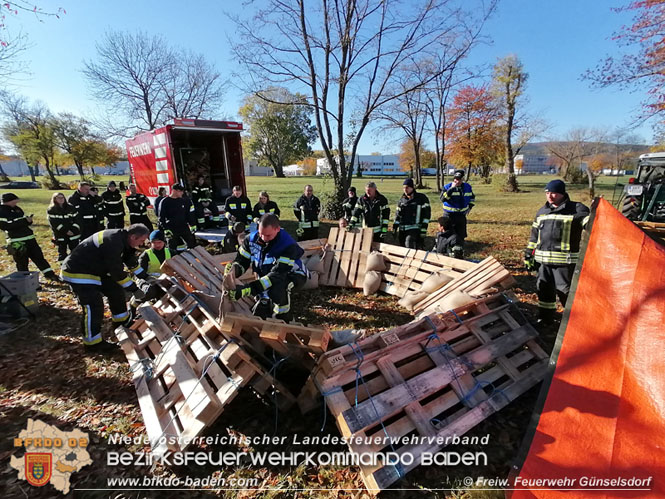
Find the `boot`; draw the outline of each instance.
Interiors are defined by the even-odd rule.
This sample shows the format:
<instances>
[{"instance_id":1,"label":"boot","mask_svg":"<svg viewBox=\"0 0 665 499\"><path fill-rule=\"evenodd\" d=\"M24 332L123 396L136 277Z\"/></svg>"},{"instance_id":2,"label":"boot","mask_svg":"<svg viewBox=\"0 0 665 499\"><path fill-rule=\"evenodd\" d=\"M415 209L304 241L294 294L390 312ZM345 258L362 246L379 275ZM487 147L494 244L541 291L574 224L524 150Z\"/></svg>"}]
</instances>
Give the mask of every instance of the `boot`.
<instances>
[{"instance_id":1,"label":"boot","mask_svg":"<svg viewBox=\"0 0 665 499\"><path fill-rule=\"evenodd\" d=\"M84 345L85 351L91 353L97 353L101 354L108 353L113 353L118 351L118 345L102 340L102 341L93 345Z\"/></svg>"},{"instance_id":2,"label":"boot","mask_svg":"<svg viewBox=\"0 0 665 499\"><path fill-rule=\"evenodd\" d=\"M61 278L53 271L51 270L45 273L44 272L44 277L46 277L49 281L56 282L62 282Z\"/></svg>"}]
</instances>

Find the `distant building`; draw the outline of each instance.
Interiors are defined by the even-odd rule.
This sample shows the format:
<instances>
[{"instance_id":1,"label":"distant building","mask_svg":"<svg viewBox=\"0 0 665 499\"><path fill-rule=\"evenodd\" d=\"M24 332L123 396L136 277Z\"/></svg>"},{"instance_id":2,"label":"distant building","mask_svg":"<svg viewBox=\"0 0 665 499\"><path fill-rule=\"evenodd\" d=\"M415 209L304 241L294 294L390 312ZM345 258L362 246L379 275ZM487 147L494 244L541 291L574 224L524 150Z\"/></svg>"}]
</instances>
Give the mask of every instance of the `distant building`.
<instances>
[{"instance_id":1,"label":"distant building","mask_svg":"<svg viewBox=\"0 0 665 499\"><path fill-rule=\"evenodd\" d=\"M402 170L399 164L399 157L396 155L356 155L353 174L356 175L360 168L363 175L372 176L404 176L408 174ZM327 158L319 158L317 161L317 175L323 175L331 173L331 169ZM347 161L351 158L347 157Z\"/></svg>"},{"instance_id":2,"label":"distant building","mask_svg":"<svg viewBox=\"0 0 665 499\"><path fill-rule=\"evenodd\" d=\"M283 171L285 176L303 176L304 174L304 169L302 166L295 164L291 164L293 165L288 165L283 167Z\"/></svg>"},{"instance_id":3,"label":"distant building","mask_svg":"<svg viewBox=\"0 0 665 499\"><path fill-rule=\"evenodd\" d=\"M274 174L272 167L258 166L258 160L251 159L253 160L244 160L244 164L245 176L273 176Z\"/></svg>"},{"instance_id":4,"label":"distant building","mask_svg":"<svg viewBox=\"0 0 665 499\"><path fill-rule=\"evenodd\" d=\"M8 161L0 161L3 169L9 177L15 177L30 176L30 172L27 163L20 159L12 159ZM107 168L103 166L94 166L96 173L104 175L127 175L129 171L129 165L128 161L120 161ZM58 166L61 175L78 175L78 171L75 165ZM45 169L43 166L39 166L36 175L45 175ZM83 168L87 175L90 172L87 166Z\"/></svg>"}]
</instances>

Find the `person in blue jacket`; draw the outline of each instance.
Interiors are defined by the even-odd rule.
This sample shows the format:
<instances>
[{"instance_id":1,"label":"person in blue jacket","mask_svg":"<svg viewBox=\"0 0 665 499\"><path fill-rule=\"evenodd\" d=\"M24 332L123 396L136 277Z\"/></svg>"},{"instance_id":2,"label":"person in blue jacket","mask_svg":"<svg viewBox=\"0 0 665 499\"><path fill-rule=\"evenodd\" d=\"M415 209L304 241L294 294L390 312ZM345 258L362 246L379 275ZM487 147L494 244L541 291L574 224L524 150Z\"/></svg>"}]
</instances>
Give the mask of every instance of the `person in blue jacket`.
<instances>
[{"instance_id":1,"label":"person in blue jacket","mask_svg":"<svg viewBox=\"0 0 665 499\"><path fill-rule=\"evenodd\" d=\"M457 234L459 244L463 246L465 238L467 237L467 217L474 206L475 202L475 197L471 185L464 181L464 170L456 170L453 177L453 181L445 185L442 190L440 198L443 203L443 207L444 215L448 216L450 220L452 230Z\"/></svg>"},{"instance_id":2,"label":"person in blue jacket","mask_svg":"<svg viewBox=\"0 0 665 499\"><path fill-rule=\"evenodd\" d=\"M259 278L249 283L237 287L228 293L231 300L238 300L247 296L255 296L257 301L252 310L253 314L264 319L271 317L289 322L292 318L291 303L291 293L304 285L308 277L308 272L301 258L305 252L288 233L280 227L279 217L268 212L259 219L258 229L245 238L234 261L227 266L226 273L232 273L236 278L242 275L250 266Z\"/></svg>"}]
</instances>

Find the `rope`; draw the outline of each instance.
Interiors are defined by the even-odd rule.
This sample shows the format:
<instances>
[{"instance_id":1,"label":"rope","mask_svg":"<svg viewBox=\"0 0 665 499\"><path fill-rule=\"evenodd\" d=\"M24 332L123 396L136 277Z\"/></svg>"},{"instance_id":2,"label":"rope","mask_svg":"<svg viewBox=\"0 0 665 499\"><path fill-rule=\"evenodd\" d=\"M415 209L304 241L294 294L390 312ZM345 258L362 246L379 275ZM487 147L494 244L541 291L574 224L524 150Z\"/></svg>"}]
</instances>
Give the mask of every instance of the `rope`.
<instances>
[{"instance_id":1,"label":"rope","mask_svg":"<svg viewBox=\"0 0 665 499\"><path fill-rule=\"evenodd\" d=\"M150 358L142 358L130 365L130 372L135 373L140 369L144 370L142 374L146 377L146 381L153 379L154 373L154 365Z\"/></svg>"},{"instance_id":2,"label":"rope","mask_svg":"<svg viewBox=\"0 0 665 499\"><path fill-rule=\"evenodd\" d=\"M272 353L273 359L273 364L267 374L272 375L272 376L276 383L277 379L277 370L281 364L289 358L291 354L279 360L276 360L276 355L274 349ZM273 385L273 403L275 407L274 429L273 436L277 435L278 422L279 408L277 402L277 389L274 382Z\"/></svg>"},{"instance_id":3,"label":"rope","mask_svg":"<svg viewBox=\"0 0 665 499\"><path fill-rule=\"evenodd\" d=\"M313 380L315 385L323 397L323 402L322 406L323 412L323 422L319 432L323 432L325 426L327 421L327 402L326 397L338 393L343 392L342 387L335 387L325 392L313 376Z\"/></svg>"}]
</instances>

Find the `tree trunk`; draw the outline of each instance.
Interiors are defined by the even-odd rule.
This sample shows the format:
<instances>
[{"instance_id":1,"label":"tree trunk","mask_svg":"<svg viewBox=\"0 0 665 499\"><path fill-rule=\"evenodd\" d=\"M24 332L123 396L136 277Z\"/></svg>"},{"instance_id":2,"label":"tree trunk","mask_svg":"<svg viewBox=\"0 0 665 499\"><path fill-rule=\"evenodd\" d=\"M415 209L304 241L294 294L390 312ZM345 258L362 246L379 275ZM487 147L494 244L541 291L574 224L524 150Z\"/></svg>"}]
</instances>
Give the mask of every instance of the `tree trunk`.
<instances>
[{"instance_id":1,"label":"tree trunk","mask_svg":"<svg viewBox=\"0 0 665 499\"><path fill-rule=\"evenodd\" d=\"M283 169L283 165L281 164L272 164L275 176L275 177L280 178L284 178L285 176Z\"/></svg>"},{"instance_id":2,"label":"tree trunk","mask_svg":"<svg viewBox=\"0 0 665 499\"><path fill-rule=\"evenodd\" d=\"M79 174L81 180L84 180L84 174L83 167L81 163L77 161L76 163L75 161L75 165Z\"/></svg>"},{"instance_id":3,"label":"tree trunk","mask_svg":"<svg viewBox=\"0 0 665 499\"><path fill-rule=\"evenodd\" d=\"M51 181L53 188L57 188L56 187L59 183L54 174L51 168L50 163L48 159L46 159L45 164L45 168L48 175Z\"/></svg>"},{"instance_id":4,"label":"tree trunk","mask_svg":"<svg viewBox=\"0 0 665 499\"><path fill-rule=\"evenodd\" d=\"M32 181L34 182L36 181L36 177L35 170L39 167L32 167L28 165L27 167L28 167L31 177Z\"/></svg>"},{"instance_id":5,"label":"tree trunk","mask_svg":"<svg viewBox=\"0 0 665 499\"><path fill-rule=\"evenodd\" d=\"M595 178L589 167L587 167L587 175L588 179L589 191L590 199L593 200L595 196Z\"/></svg>"},{"instance_id":6,"label":"tree trunk","mask_svg":"<svg viewBox=\"0 0 665 499\"><path fill-rule=\"evenodd\" d=\"M0 181L7 182L5 181L9 181L8 175L6 173L0 162Z\"/></svg>"},{"instance_id":7,"label":"tree trunk","mask_svg":"<svg viewBox=\"0 0 665 499\"><path fill-rule=\"evenodd\" d=\"M511 141L514 116L514 109L509 107L508 114L505 142L505 153L506 159L505 165L508 172L508 177L506 187L507 192L518 192L519 190L517 179L514 169L514 154Z\"/></svg>"},{"instance_id":8,"label":"tree trunk","mask_svg":"<svg viewBox=\"0 0 665 499\"><path fill-rule=\"evenodd\" d=\"M93 165L89 166L91 173L91 175L95 176L93 175L95 175L95 171L93 166L91 166Z\"/></svg>"}]
</instances>

